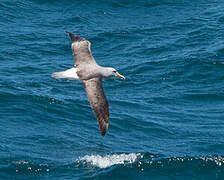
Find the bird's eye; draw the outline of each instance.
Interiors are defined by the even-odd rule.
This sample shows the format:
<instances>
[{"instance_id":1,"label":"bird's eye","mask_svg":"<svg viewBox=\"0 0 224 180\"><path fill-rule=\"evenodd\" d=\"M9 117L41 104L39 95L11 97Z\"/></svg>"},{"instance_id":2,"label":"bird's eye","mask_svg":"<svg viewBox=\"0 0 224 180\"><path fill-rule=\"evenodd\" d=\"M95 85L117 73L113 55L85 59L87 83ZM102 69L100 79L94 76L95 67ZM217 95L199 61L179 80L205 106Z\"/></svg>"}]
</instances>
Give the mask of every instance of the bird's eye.
<instances>
[{"instance_id":1,"label":"bird's eye","mask_svg":"<svg viewBox=\"0 0 224 180\"><path fill-rule=\"evenodd\" d=\"M118 71L114 70L113 73L116 73Z\"/></svg>"}]
</instances>

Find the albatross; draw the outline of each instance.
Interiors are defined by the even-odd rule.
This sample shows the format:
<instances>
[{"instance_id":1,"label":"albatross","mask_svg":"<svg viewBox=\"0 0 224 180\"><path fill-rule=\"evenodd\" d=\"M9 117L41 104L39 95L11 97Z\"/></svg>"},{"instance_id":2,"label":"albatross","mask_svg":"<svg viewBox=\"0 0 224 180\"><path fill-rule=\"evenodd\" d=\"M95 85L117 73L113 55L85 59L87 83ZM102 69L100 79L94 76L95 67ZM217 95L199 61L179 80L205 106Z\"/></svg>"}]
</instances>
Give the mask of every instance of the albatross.
<instances>
[{"instance_id":1,"label":"albatross","mask_svg":"<svg viewBox=\"0 0 224 180\"><path fill-rule=\"evenodd\" d=\"M66 31L71 39L71 46L74 58L74 67L71 68L64 71L52 73L52 77L58 79L62 79L77 80L82 81L91 106L98 121L99 128L102 136L105 136L109 125L109 107L102 85L102 79L113 76L120 78L124 80L125 78L123 75L119 74L117 70L111 67L103 67L97 64L97 63L92 55L90 47L91 47L91 43L89 41L74 34Z\"/></svg>"}]
</instances>

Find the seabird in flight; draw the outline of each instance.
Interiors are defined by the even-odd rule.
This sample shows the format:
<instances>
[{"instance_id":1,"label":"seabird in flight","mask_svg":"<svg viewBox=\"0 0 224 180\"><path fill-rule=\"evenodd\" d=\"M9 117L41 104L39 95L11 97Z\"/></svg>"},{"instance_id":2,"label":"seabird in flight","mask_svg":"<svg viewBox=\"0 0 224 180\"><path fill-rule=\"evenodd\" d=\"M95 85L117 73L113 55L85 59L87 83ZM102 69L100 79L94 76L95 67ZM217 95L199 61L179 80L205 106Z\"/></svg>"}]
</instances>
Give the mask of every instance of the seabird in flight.
<instances>
[{"instance_id":1,"label":"seabird in flight","mask_svg":"<svg viewBox=\"0 0 224 180\"><path fill-rule=\"evenodd\" d=\"M102 136L105 136L108 128L109 122L109 109L108 102L104 93L102 85L102 79L111 76L115 76L124 80L125 78L123 75L119 74L117 70L111 67L103 67L97 64L92 54L90 49L91 43L87 40L69 32L65 32L70 36L71 40L71 46L74 57L74 67L64 71L58 72L54 72L52 75L53 78L61 79L62 78L73 80L79 80L83 82L86 93L90 102L92 108L98 121L100 131Z\"/></svg>"}]
</instances>

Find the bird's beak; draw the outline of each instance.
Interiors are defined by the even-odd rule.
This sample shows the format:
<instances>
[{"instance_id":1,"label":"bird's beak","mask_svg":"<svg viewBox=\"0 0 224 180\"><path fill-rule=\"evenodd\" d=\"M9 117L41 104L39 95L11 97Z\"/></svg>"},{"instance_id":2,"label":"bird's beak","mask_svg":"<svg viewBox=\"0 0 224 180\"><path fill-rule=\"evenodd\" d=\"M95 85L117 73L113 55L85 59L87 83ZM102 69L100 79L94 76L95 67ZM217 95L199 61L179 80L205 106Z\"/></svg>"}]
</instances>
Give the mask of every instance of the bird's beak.
<instances>
[{"instance_id":1,"label":"bird's beak","mask_svg":"<svg viewBox=\"0 0 224 180\"><path fill-rule=\"evenodd\" d=\"M115 76L124 80L125 80L125 77L117 72L116 71Z\"/></svg>"}]
</instances>

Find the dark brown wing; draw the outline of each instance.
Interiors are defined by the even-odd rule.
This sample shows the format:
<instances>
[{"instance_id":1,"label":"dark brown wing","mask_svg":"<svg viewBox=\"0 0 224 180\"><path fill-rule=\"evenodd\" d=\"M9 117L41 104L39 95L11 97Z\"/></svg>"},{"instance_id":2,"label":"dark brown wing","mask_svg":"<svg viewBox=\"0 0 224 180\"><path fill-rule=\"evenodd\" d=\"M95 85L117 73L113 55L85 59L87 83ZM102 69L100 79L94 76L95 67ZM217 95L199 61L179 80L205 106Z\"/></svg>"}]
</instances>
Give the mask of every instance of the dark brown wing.
<instances>
[{"instance_id":1,"label":"dark brown wing","mask_svg":"<svg viewBox=\"0 0 224 180\"><path fill-rule=\"evenodd\" d=\"M101 78L94 78L89 80L83 81L85 89L86 92L92 108L98 121L100 130L102 136L105 136L106 132L108 128L109 122L109 108L107 100L105 96L104 91L102 87L102 82Z\"/></svg>"},{"instance_id":2,"label":"dark brown wing","mask_svg":"<svg viewBox=\"0 0 224 180\"><path fill-rule=\"evenodd\" d=\"M69 32L66 32L69 36L71 39L72 45L72 49L74 57L74 63L77 67L78 66L81 64L94 64L96 63L93 57L90 49L91 43L89 41L74 34Z\"/></svg>"}]
</instances>

